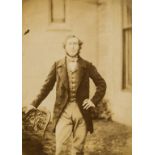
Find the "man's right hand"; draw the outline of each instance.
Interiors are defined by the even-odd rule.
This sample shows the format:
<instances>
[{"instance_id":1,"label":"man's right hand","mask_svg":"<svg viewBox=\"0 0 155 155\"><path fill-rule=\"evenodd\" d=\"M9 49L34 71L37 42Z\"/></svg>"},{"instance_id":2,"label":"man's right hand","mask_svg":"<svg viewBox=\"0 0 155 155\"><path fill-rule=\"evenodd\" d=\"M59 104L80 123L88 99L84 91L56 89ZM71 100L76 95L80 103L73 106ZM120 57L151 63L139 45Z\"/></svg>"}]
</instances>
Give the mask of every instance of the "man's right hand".
<instances>
[{"instance_id":1,"label":"man's right hand","mask_svg":"<svg viewBox=\"0 0 155 155\"><path fill-rule=\"evenodd\" d=\"M26 113L25 114L29 112L30 110L35 109L37 108L32 105L26 105L28 106L24 106L22 109L22 112Z\"/></svg>"}]
</instances>

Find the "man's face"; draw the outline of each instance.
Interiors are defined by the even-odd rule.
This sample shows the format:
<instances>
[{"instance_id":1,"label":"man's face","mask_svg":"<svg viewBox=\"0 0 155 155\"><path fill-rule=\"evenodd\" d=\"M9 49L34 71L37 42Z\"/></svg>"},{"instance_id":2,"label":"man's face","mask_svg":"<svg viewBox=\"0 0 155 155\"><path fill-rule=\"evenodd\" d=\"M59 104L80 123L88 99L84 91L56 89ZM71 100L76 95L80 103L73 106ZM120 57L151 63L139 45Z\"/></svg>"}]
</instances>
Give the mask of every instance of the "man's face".
<instances>
[{"instance_id":1,"label":"man's face","mask_svg":"<svg viewBox=\"0 0 155 155\"><path fill-rule=\"evenodd\" d=\"M68 55L72 57L76 56L77 54L78 56L79 48L79 40L77 38L73 37L74 38L69 38L66 42L65 49Z\"/></svg>"}]
</instances>

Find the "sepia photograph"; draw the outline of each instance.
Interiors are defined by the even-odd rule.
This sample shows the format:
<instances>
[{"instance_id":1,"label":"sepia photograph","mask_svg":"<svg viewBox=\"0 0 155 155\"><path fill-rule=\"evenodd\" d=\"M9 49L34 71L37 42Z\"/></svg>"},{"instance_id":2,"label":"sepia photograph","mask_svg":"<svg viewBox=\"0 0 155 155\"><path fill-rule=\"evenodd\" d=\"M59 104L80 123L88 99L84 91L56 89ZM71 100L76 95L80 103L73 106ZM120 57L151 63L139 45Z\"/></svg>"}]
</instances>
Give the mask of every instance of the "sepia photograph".
<instances>
[{"instance_id":1,"label":"sepia photograph","mask_svg":"<svg viewBox=\"0 0 155 155\"><path fill-rule=\"evenodd\" d=\"M22 0L22 155L132 155L132 0Z\"/></svg>"}]
</instances>

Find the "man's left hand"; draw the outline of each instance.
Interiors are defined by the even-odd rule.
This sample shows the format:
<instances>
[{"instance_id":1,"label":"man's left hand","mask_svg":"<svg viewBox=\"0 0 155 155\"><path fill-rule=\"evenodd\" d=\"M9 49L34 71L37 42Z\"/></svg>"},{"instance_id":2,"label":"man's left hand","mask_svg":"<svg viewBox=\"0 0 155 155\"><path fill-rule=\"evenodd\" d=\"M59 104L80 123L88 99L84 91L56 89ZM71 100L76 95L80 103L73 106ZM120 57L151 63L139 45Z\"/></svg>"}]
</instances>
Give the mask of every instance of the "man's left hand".
<instances>
[{"instance_id":1,"label":"man's left hand","mask_svg":"<svg viewBox=\"0 0 155 155\"><path fill-rule=\"evenodd\" d=\"M82 105L84 110L85 108L86 110L90 108L91 107L95 107L94 103L89 99L85 99Z\"/></svg>"}]
</instances>

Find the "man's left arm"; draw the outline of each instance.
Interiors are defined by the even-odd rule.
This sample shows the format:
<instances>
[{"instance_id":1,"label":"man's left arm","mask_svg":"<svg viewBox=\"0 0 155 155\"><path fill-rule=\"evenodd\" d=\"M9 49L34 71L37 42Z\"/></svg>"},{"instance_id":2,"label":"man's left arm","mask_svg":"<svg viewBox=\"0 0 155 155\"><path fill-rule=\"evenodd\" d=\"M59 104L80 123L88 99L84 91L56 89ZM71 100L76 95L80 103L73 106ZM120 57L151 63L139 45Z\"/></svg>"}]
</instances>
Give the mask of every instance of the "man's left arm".
<instances>
[{"instance_id":1,"label":"man's left arm","mask_svg":"<svg viewBox=\"0 0 155 155\"><path fill-rule=\"evenodd\" d=\"M94 95L91 100L96 106L100 101L101 101L105 94L107 86L106 87L106 83L105 81L102 77L98 72L95 66L91 64L90 63L89 72L90 78L92 79L96 87L96 91Z\"/></svg>"},{"instance_id":2,"label":"man's left arm","mask_svg":"<svg viewBox=\"0 0 155 155\"><path fill-rule=\"evenodd\" d=\"M106 83L104 79L102 77L98 72L95 66L91 64L90 63L89 70L89 75L91 79L92 79L96 87L96 91L94 95L91 99L88 99L84 100L83 106L85 110L86 109L87 109L91 107L94 107L101 101L105 94L106 90Z\"/></svg>"}]
</instances>

